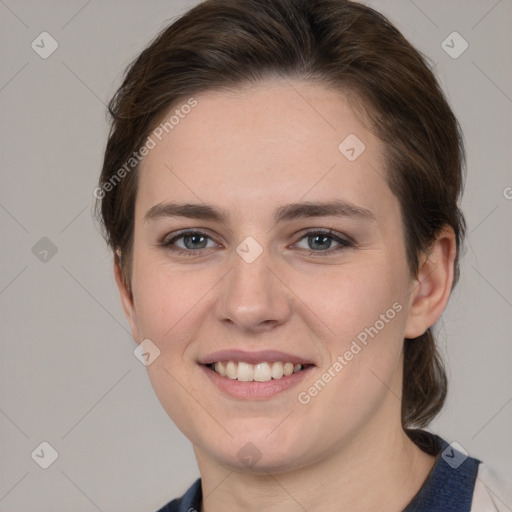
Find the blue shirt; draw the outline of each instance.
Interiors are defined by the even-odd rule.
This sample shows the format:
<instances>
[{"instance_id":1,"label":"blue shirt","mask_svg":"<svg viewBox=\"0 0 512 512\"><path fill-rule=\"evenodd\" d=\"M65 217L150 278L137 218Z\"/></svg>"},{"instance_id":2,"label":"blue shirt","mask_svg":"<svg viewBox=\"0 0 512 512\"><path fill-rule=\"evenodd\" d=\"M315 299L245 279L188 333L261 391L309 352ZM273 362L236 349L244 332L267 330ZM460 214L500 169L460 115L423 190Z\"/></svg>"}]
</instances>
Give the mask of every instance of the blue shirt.
<instances>
[{"instance_id":1,"label":"blue shirt","mask_svg":"<svg viewBox=\"0 0 512 512\"><path fill-rule=\"evenodd\" d=\"M436 460L430 473L419 491L402 512L470 512L474 488L478 471L479 460L465 455L439 437L426 431L416 430L413 434L412 439L421 449L430 454L436 456ZM194 483L181 498L173 500L157 512L201 512L201 505L202 495L201 480L197 479Z\"/></svg>"}]
</instances>

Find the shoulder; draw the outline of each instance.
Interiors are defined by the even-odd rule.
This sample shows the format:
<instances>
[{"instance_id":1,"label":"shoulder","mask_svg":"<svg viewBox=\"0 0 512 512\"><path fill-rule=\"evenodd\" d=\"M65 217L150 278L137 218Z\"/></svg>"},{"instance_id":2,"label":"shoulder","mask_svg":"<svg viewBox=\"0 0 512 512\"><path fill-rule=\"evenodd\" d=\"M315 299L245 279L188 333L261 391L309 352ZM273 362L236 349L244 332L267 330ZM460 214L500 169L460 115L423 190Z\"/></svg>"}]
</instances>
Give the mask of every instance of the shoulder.
<instances>
[{"instance_id":1,"label":"shoulder","mask_svg":"<svg viewBox=\"0 0 512 512\"><path fill-rule=\"evenodd\" d=\"M182 497L173 500L158 510L157 512L200 512L201 508L202 494L201 479L197 479Z\"/></svg>"},{"instance_id":2,"label":"shoulder","mask_svg":"<svg viewBox=\"0 0 512 512\"><path fill-rule=\"evenodd\" d=\"M511 512L510 486L508 490L504 480L478 459L472 457L456 442L449 444L442 438L426 431L413 431L410 436L422 450L437 457L429 475L421 488L404 512L426 512L439 511L462 512Z\"/></svg>"},{"instance_id":3,"label":"shoulder","mask_svg":"<svg viewBox=\"0 0 512 512\"><path fill-rule=\"evenodd\" d=\"M503 476L498 474L486 465L485 463L480 464L475 483L471 512L510 512L512 505L512 484L504 479Z\"/></svg>"}]
</instances>

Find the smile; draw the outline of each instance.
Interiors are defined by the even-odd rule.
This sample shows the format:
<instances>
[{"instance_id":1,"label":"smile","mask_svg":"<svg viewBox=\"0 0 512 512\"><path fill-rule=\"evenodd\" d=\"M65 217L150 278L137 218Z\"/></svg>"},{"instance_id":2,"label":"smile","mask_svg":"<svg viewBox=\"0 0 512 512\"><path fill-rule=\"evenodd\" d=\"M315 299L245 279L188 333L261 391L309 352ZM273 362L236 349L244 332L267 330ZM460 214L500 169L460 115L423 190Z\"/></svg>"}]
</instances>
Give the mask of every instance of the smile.
<instances>
[{"instance_id":1,"label":"smile","mask_svg":"<svg viewBox=\"0 0 512 512\"><path fill-rule=\"evenodd\" d=\"M267 382L271 380L278 380L303 370L309 365L297 364L290 362L283 362L279 361L267 362L263 362L252 364L247 362L230 360L228 361L220 361L206 365L211 370L223 377L244 382Z\"/></svg>"}]
</instances>

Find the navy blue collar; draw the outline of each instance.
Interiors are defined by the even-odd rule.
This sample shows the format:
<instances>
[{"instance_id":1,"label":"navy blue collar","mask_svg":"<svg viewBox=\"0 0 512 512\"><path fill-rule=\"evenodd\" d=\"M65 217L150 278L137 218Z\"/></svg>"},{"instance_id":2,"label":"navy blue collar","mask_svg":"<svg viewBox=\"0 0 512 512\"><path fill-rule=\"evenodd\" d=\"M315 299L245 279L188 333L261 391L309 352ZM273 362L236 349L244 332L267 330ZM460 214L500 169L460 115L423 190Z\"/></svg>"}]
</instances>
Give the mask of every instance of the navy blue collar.
<instances>
[{"instance_id":1,"label":"navy blue collar","mask_svg":"<svg viewBox=\"0 0 512 512\"><path fill-rule=\"evenodd\" d=\"M435 463L429 475L421 488L403 512L470 512L475 484L480 460L468 456L455 446L449 444L441 438L425 431L414 431L412 438L424 451L437 456Z\"/></svg>"},{"instance_id":2,"label":"navy blue collar","mask_svg":"<svg viewBox=\"0 0 512 512\"><path fill-rule=\"evenodd\" d=\"M480 461L466 455L436 435L420 430L407 432L413 441L426 452L436 456L436 461L430 473L422 487L403 512L470 512L474 487ZM157 512L201 512L202 491L201 480L197 479L182 497L174 500L162 508Z\"/></svg>"}]
</instances>

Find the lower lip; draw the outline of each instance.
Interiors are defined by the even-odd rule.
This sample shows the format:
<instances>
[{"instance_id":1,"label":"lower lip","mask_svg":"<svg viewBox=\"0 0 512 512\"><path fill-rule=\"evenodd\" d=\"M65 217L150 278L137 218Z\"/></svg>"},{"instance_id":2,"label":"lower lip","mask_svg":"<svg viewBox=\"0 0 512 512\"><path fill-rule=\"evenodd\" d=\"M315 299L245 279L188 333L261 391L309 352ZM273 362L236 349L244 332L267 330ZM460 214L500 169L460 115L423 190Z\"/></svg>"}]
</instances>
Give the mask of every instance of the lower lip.
<instances>
[{"instance_id":1,"label":"lower lip","mask_svg":"<svg viewBox=\"0 0 512 512\"><path fill-rule=\"evenodd\" d=\"M201 369L215 386L221 391L234 398L245 400L261 400L268 399L297 385L301 382L313 367L312 365L296 373L278 379L274 379L264 382L258 382L254 381L246 382L221 376L204 365L200 365Z\"/></svg>"}]
</instances>

